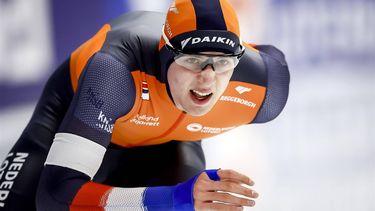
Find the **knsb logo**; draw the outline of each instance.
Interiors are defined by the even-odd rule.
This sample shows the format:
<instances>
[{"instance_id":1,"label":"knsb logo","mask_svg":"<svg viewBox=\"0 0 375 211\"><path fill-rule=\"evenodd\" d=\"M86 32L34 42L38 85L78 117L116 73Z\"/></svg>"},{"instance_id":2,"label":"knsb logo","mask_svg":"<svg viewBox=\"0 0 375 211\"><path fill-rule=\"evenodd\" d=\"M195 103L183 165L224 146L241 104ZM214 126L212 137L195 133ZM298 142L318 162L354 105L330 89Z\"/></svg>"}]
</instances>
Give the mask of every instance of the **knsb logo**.
<instances>
[{"instance_id":1,"label":"knsb logo","mask_svg":"<svg viewBox=\"0 0 375 211\"><path fill-rule=\"evenodd\" d=\"M241 86L238 86L234 89L240 94L242 94L246 92L249 92L253 89L245 87Z\"/></svg>"},{"instance_id":2,"label":"knsb logo","mask_svg":"<svg viewBox=\"0 0 375 211\"><path fill-rule=\"evenodd\" d=\"M234 48L235 46L235 42L232 40L228 38L222 37L212 36L214 37L206 36L204 37L190 37L182 41L181 42L181 50L182 48L182 51L191 40L191 45L194 45L200 43L222 43L230 46Z\"/></svg>"},{"instance_id":3,"label":"knsb logo","mask_svg":"<svg viewBox=\"0 0 375 211\"><path fill-rule=\"evenodd\" d=\"M97 120L100 121L94 125L97 127L98 127L98 128L103 130L108 133L112 133L114 125L112 122L112 118L107 117L103 112L104 111L100 111L100 115L99 113Z\"/></svg>"}]
</instances>

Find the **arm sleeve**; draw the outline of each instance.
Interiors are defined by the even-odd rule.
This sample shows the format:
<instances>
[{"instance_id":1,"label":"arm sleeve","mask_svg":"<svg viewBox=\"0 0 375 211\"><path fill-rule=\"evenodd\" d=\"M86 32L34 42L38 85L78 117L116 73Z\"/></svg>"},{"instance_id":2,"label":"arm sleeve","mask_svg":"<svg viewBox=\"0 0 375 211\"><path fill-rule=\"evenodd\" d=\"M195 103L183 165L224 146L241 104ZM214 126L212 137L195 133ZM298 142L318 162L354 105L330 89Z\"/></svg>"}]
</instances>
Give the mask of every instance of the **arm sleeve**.
<instances>
[{"instance_id":1,"label":"arm sleeve","mask_svg":"<svg viewBox=\"0 0 375 211\"><path fill-rule=\"evenodd\" d=\"M182 210L193 210L192 190L196 177L183 183L173 186L126 188L115 187L92 182L92 179L97 172L102 162L111 138L112 129L115 120L130 111L134 102L135 89L128 67L108 54L102 53L96 53L86 66L71 104L49 151L41 177L39 182L36 199L37 210L47 211L52 210L122 210L126 209L135 210L171 210L175 209Z\"/></svg>"},{"instance_id":2,"label":"arm sleeve","mask_svg":"<svg viewBox=\"0 0 375 211\"><path fill-rule=\"evenodd\" d=\"M267 73L267 89L265 98L261 107L252 123L264 123L272 120L276 118L281 112L285 106L288 98L289 90L290 76L288 66L286 62L284 54L279 50L273 46L267 45L259 45L255 47L258 49L266 67Z\"/></svg>"},{"instance_id":3,"label":"arm sleeve","mask_svg":"<svg viewBox=\"0 0 375 211\"><path fill-rule=\"evenodd\" d=\"M4 161L0 161L0 210L4 211L23 210L35 210L35 196L39 179L44 166L44 162L47 156L50 147L53 141L54 136L65 115L73 97L73 92L70 81L69 66L69 58L57 68L49 78L38 101L32 116L27 126L6 157ZM2 137L4 131L0 131L0 137ZM6 184L11 184L8 186L3 186Z\"/></svg>"}]
</instances>

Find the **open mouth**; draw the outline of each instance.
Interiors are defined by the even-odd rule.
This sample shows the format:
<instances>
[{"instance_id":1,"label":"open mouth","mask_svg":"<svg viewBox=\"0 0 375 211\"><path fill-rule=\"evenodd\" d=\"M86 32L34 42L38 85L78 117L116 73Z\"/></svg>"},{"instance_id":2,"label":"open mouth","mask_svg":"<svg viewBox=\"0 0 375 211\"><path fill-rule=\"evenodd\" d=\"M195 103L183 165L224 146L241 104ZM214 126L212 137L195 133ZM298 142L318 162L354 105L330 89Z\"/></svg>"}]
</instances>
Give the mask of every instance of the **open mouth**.
<instances>
[{"instance_id":1,"label":"open mouth","mask_svg":"<svg viewBox=\"0 0 375 211\"><path fill-rule=\"evenodd\" d=\"M205 93L195 90L190 90L190 92L194 101L195 102L199 104L201 104L206 103L213 94L212 92Z\"/></svg>"}]
</instances>

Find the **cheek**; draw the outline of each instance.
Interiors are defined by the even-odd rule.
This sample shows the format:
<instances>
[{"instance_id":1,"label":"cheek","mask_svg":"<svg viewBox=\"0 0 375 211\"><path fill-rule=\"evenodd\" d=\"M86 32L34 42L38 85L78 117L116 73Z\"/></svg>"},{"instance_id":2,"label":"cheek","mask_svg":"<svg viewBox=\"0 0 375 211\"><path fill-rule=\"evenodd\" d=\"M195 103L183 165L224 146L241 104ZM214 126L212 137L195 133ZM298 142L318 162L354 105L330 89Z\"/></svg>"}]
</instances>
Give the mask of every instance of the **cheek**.
<instances>
[{"instance_id":1,"label":"cheek","mask_svg":"<svg viewBox=\"0 0 375 211\"><path fill-rule=\"evenodd\" d=\"M231 77L233 73L233 71L229 71L231 72L220 74L222 75L217 75L217 79L216 77L217 83L217 88L220 90L224 91L226 89Z\"/></svg>"},{"instance_id":2,"label":"cheek","mask_svg":"<svg viewBox=\"0 0 375 211\"><path fill-rule=\"evenodd\" d=\"M175 96L173 97L181 96L188 88L190 84L193 77L190 72L183 70L177 67L174 64L170 66L172 67L169 71L167 77L168 77L168 81L170 88L171 93L172 91L172 95L175 94Z\"/></svg>"},{"instance_id":3,"label":"cheek","mask_svg":"<svg viewBox=\"0 0 375 211\"><path fill-rule=\"evenodd\" d=\"M183 90L186 85L186 79L189 78L182 73L178 74L175 74L170 77L170 83L169 83L171 87L173 84L173 89L177 91Z\"/></svg>"}]
</instances>

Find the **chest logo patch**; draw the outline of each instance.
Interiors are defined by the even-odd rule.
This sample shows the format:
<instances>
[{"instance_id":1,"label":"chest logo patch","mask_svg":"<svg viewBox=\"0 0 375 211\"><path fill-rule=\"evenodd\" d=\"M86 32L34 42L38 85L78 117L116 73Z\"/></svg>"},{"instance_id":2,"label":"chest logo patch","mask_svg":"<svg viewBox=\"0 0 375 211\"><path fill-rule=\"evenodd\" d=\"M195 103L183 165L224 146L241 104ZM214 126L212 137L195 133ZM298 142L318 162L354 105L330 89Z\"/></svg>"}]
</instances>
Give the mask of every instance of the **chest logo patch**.
<instances>
[{"instance_id":1,"label":"chest logo patch","mask_svg":"<svg viewBox=\"0 0 375 211\"><path fill-rule=\"evenodd\" d=\"M160 125L159 118L159 117L148 116L146 115L140 115L138 114L130 120L130 124L131 123L138 125L151 126L153 127L158 126Z\"/></svg>"},{"instance_id":2,"label":"chest logo patch","mask_svg":"<svg viewBox=\"0 0 375 211\"><path fill-rule=\"evenodd\" d=\"M186 129L191 132L199 132L209 134L218 134L232 129L236 127L235 126L223 128L219 128L213 127L203 126L202 124L196 123L192 123L188 125L187 125Z\"/></svg>"}]
</instances>

